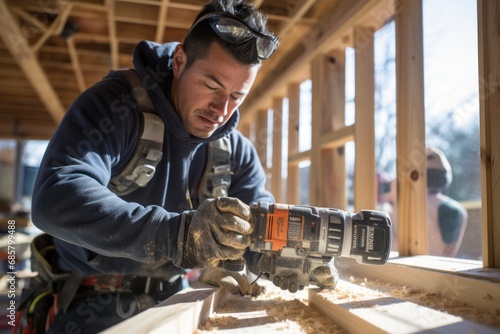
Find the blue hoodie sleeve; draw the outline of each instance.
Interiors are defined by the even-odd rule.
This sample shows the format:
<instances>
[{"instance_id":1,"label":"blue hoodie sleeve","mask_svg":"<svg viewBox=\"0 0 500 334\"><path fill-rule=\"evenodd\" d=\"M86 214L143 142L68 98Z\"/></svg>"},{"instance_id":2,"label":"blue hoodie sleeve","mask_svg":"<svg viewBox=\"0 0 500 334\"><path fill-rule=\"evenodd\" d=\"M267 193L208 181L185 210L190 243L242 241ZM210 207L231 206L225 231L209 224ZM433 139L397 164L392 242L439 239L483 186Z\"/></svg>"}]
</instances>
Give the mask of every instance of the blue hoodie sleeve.
<instances>
[{"instance_id":1,"label":"blue hoodie sleeve","mask_svg":"<svg viewBox=\"0 0 500 334\"><path fill-rule=\"evenodd\" d=\"M138 126L140 116L130 95L130 87L123 78L109 77L81 94L70 107L50 142L41 164L34 188L32 203L32 216L34 224L42 230L60 239L83 247L105 256L114 257L124 257L143 262L154 262L166 258L171 259L178 256L177 239L180 217L178 213L171 213L158 206L143 206L138 203L126 202L107 189L107 185L113 171L120 168L119 160L127 161L134 152L140 130Z\"/></svg>"}]
</instances>

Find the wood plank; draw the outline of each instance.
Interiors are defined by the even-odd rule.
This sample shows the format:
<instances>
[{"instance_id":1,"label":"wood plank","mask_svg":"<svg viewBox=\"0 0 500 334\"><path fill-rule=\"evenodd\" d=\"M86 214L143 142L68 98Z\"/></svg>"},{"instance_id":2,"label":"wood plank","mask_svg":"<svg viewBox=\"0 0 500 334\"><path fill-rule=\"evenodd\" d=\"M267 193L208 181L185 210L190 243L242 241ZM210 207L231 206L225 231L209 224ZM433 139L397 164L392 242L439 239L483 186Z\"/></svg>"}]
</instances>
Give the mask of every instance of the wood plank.
<instances>
[{"instance_id":1,"label":"wood plank","mask_svg":"<svg viewBox=\"0 0 500 334\"><path fill-rule=\"evenodd\" d=\"M291 164L297 165L301 162L310 160L310 150L306 151L300 152L299 153L292 155L290 155L288 159L288 163Z\"/></svg>"},{"instance_id":2,"label":"wood plank","mask_svg":"<svg viewBox=\"0 0 500 334\"><path fill-rule=\"evenodd\" d=\"M345 54L344 50L334 50L328 54L328 61L326 65L328 70L327 74L324 79L325 88L322 109L323 125L322 134L320 139L322 150L322 177L325 181L321 193L321 205L325 207L331 207L347 210L346 175L346 163L344 151L344 145L336 147L326 148L323 144L324 135L331 133L338 133L338 131L345 128Z\"/></svg>"},{"instance_id":3,"label":"wood plank","mask_svg":"<svg viewBox=\"0 0 500 334\"><path fill-rule=\"evenodd\" d=\"M482 333L486 334L493 333L499 333L497 329L465 320L460 317L425 306L420 305L394 297L389 294L340 280L336 289L342 291L337 294L333 293L321 293L316 289L309 289L309 305L325 315L344 329L349 333L393 333L397 334L406 333Z\"/></svg>"},{"instance_id":4,"label":"wood plank","mask_svg":"<svg viewBox=\"0 0 500 334\"><path fill-rule=\"evenodd\" d=\"M427 254L426 201L426 169L425 136L424 86L423 75L423 45L422 0L400 0L395 18L396 24L396 97L397 133L396 137L397 151L398 217L398 248L401 256Z\"/></svg>"},{"instance_id":5,"label":"wood plank","mask_svg":"<svg viewBox=\"0 0 500 334\"><path fill-rule=\"evenodd\" d=\"M288 84L288 159L299 151L299 126L300 98L300 84L296 83ZM288 160L287 163L286 197L287 203L294 204L300 204L300 170L297 163L292 163Z\"/></svg>"},{"instance_id":6,"label":"wood plank","mask_svg":"<svg viewBox=\"0 0 500 334\"><path fill-rule=\"evenodd\" d=\"M323 149L332 148L339 148L343 146L348 142L354 140L355 136L354 134L355 130L355 125L353 124L336 130L336 131L323 135L320 140L321 146Z\"/></svg>"},{"instance_id":7,"label":"wood plank","mask_svg":"<svg viewBox=\"0 0 500 334\"><path fill-rule=\"evenodd\" d=\"M110 44L111 58L111 69L115 69L119 68L118 59L118 48L119 50L118 43L117 34L116 11L116 5L114 0L106 0L107 13L108 29L108 35Z\"/></svg>"},{"instance_id":8,"label":"wood plank","mask_svg":"<svg viewBox=\"0 0 500 334\"><path fill-rule=\"evenodd\" d=\"M414 256L409 257L390 259L385 265L362 265L351 259L335 260L336 267L344 278L352 277L361 280L365 279L392 284L437 295L447 299L463 303L484 311L500 310L500 271L496 269L484 270L480 262L460 259L454 259L432 256Z\"/></svg>"},{"instance_id":9,"label":"wood plank","mask_svg":"<svg viewBox=\"0 0 500 334\"><path fill-rule=\"evenodd\" d=\"M5 45L7 46L30 83L37 93L40 99L54 120L59 123L63 116L65 111L60 100L52 87L45 73L22 33L15 19L4 1L0 1L0 22L1 35Z\"/></svg>"},{"instance_id":10,"label":"wood plank","mask_svg":"<svg viewBox=\"0 0 500 334\"><path fill-rule=\"evenodd\" d=\"M342 51L337 51L317 57L311 64L312 96L312 123L313 131L311 169L311 176L317 180L310 180L315 183L318 190L318 196L313 203L318 206L327 207L345 208L347 204L346 197L345 168L345 160L343 147L326 147L322 145L323 136L329 134L337 134L336 130L344 128L344 121L345 97L344 90L345 66L344 55Z\"/></svg>"},{"instance_id":11,"label":"wood plank","mask_svg":"<svg viewBox=\"0 0 500 334\"><path fill-rule=\"evenodd\" d=\"M265 169L268 167L267 158L267 152L269 131L268 118L268 110L262 110L256 115L256 119L255 146L262 165Z\"/></svg>"},{"instance_id":12,"label":"wood plank","mask_svg":"<svg viewBox=\"0 0 500 334\"><path fill-rule=\"evenodd\" d=\"M355 26L354 31L355 65L355 158L354 185L354 210L359 211L365 209L375 209L377 202L377 185L375 155L375 82L374 55L374 31L371 27L363 26Z\"/></svg>"},{"instance_id":13,"label":"wood plank","mask_svg":"<svg viewBox=\"0 0 500 334\"><path fill-rule=\"evenodd\" d=\"M156 36L155 41L159 43L163 43L164 41L164 36L166 19L170 2L170 0L162 0L161 3L157 16L157 23Z\"/></svg>"},{"instance_id":14,"label":"wood plank","mask_svg":"<svg viewBox=\"0 0 500 334\"><path fill-rule=\"evenodd\" d=\"M282 172L282 152L283 130L283 100L280 98L275 98L273 102L273 114L272 137L272 159L271 176L272 174L271 183L271 191L275 197L275 201L281 203L285 201L283 189Z\"/></svg>"},{"instance_id":15,"label":"wood plank","mask_svg":"<svg viewBox=\"0 0 500 334\"><path fill-rule=\"evenodd\" d=\"M215 307L223 300L227 292L202 283L195 283L193 286L181 291L158 305L120 323L102 332L104 334L141 333L181 333L191 334L197 330L206 320L210 315Z\"/></svg>"},{"instance_id":16,"label":"wood plank","mask_svg":"<svg viewBox=\"0 0 500 334\"><path fill-rule=\"evenodd\" d=\"M67 44L68 50L71 60L71 61L77 81L80 92L83 92L86 88L85 80L82 71L79 58L76 50L74 42L72 37L70 37L66 40Z\"/></svg>"},{"instance_id":17,"label":"wood plank","mask_svg":"<svg viewBox=\"0 0 500 334\"><path fill-rule=\"evenodd\" d=\"M310 159L311 164L309 168L309 201L308 205L321 206L321 191L323 183L321 172L321 149L320 140L323 128L322 124L323 118L322 120L323 107L322 100L328 96L323 89L323 73L328 70L325 66L325 54L320 54L312 60L310 65L311 69L311 143L311 147L309 151Z\"/></svg>"},{"instance_id":18,"label":"wood plank","mask_svg":"<svg viewBox=\"0 0 500 334\"><path fill-rule=\"evenodd\" d=\"M500 136L500 66L498 60L500 56L500 39L498 25L500 18L500 4L496 1L478 0L479 71L480 107L480 121L481 171L482 211L483 234L482 243L483 263L485 267L500 268Z\"/></svg>"}]
</instances>

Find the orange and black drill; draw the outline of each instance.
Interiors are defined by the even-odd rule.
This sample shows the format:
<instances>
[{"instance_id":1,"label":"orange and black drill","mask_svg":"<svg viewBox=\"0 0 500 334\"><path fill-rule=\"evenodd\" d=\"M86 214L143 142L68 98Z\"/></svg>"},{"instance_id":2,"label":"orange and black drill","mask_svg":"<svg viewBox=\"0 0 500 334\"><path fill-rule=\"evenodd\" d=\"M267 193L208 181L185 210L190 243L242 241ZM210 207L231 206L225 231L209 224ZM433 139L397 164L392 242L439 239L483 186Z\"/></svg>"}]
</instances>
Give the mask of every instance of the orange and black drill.
<instances>
[{"instance_id":1,"label":"orange and black drill","mask_svg":"<svg viewBox=\"0 0 500 334\"><path fill-rule=\"evenodd\" d=\"M310 273L316 268L329 263L333 257L348 257L355 258L358 262L368 264L384 264L388 259L391 248L391 223L388 213L372 210L363 210L356 214L349 213L338 209L307 206L300 206L263 202L257 202L251 205L252 219L254 230L251 236L250 250L266 254L259 263L259 269L264 273L268 273L271 281L274 275L279 275L284 272L297 274L299 287L308 286ZM222 264L225 268L239 271L243 269L243 265L230 261Z\"/></svg>"}]
</instances>

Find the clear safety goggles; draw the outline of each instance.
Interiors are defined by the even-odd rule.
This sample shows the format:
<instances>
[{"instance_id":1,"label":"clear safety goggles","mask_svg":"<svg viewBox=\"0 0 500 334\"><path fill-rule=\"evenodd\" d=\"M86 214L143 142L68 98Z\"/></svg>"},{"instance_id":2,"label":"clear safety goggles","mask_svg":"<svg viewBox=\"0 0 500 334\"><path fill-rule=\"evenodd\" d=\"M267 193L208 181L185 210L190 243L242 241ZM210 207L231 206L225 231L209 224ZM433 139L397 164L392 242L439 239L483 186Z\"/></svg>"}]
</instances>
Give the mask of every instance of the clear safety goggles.
<instances>
[{"instance_id":1,"label":"clear safety goggles","mask_svg":"<svg viewBox=\"0 0 500 334\"><path fill-rule=\"evenodd\" d=\"M218 13L210 13L203 16L193 24L191 30L193 30L196 25L205 20L208 20L212 28L217 35L225 41L235 45L238 45L247 41L255 37L257 54L259 59L268 59L275 51L278 45L278 38L274 36L263 34L253 29L241 20L229 14L216 12Z\"/></svg>"}]
</instances>

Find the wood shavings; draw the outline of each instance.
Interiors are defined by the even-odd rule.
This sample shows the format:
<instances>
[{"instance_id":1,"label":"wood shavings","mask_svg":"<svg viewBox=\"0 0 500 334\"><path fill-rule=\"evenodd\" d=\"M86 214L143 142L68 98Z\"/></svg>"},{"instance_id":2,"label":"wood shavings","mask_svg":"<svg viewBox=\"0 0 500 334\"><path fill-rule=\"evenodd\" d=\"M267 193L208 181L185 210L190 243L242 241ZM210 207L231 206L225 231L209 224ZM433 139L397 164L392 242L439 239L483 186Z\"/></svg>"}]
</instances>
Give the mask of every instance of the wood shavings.
<instances>
[{"instance_id":1,"label":"wood shavings","mask_svg":"<svg viewBox=\"0 0 500 334\"><path fill-rule=\"evenodd\" d=\"M257 297L244 297L233 295L229 296L227 300L215 310L214 314L207 320L206 324L197 331L198 334L209 332L233 329L254 328L269 333L277 332L314 334L319 333L325 333L340 334L344 332L341 328L333 323L318 312L307 305L307 299L308 291L305 289L294 294L279 289L273 286L267 286L265 293Z\"/></svg>"},{"instance_id":2,"label":"wood shavings","mask_svg":"<svg viewBox=\"0 0 500 334\"><path fill-rule=\"evenodd\" d=\"M480 310L459 301L443 298L437 294L420 291L404 286L397 286L390 284L362 279L355 279L351 276L350 282L370 289L369 290L363 289L363 291L344 289L340 283L335 290L330 292L326 291L321 292L321 296L335 303L348 301L365 300L369 301L371 299L392 297L437 310L459 317L469 321L489 326L500 327L500 310L494 309L488 311ZM492 297L486 293L483 298L487 299Z\"/></svg>"}]
</instances>

